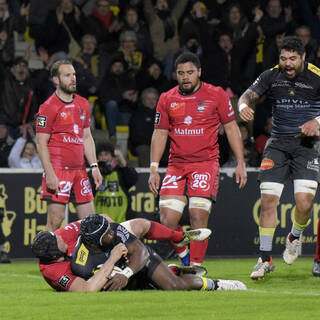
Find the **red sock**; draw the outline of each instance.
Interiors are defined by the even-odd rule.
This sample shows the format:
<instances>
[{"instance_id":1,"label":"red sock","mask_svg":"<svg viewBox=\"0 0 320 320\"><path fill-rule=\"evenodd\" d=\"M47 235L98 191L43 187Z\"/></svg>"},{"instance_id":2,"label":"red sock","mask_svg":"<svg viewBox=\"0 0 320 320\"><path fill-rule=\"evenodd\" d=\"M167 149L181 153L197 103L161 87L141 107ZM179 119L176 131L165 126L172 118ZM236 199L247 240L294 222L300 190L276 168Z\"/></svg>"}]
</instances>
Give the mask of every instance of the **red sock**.
<instances>
[{"instance_id":1,"label":"red sock","mask_svg":"<svg viewBox=\"0 0 320 320\"><path fill-rule=\"evenodd\" d=\"M318 220L317 231L317 238L316 249L316 253L314 259L315 261L320 260L320 219Z\"/></svg>"},{"instance_id":2,"label":"red sock","mask_svg":"<svg viewBox=\"0 0 320 320\"><path fill-rule=\"evenodd\" d=\"M185 251L187 249L186 245L185 247L177 247L174 242L175 241L169 241L169 242L172 247L176 252L177 253L179 254ZM178 233L183 235L182 232L183 230L181 226L179 224L175 232L179 232ZM182 236L180 240L178 240L178 241L182 240ZM175 242L177 242L176 240Z\"/></svg>"},{"instance_id":3,"label":"red sock","mask_svg":"<svg viewBox=\"0 0 320 320\"><path fill-rule=\"evenodd\" d=\"M158 239L156 240L170 240L174 242L178 242L182 240L183 238L183 233L179 231L175 231L157 222L151 221L151 225L149 230L147 234L143 237L150 240Z\"/></svg>"},{"instance_id":4,"label":"red sock","mask_svg":"<svg viewBox=\"0 0 320 320\"><path fill-rule=\"evenodd\" d=\"M200 242L196 242L194 241L190 243L190 262L198 263L201 264L206 254L208 243L208 239L205 240Z\"/></svg>"}]
</instances>

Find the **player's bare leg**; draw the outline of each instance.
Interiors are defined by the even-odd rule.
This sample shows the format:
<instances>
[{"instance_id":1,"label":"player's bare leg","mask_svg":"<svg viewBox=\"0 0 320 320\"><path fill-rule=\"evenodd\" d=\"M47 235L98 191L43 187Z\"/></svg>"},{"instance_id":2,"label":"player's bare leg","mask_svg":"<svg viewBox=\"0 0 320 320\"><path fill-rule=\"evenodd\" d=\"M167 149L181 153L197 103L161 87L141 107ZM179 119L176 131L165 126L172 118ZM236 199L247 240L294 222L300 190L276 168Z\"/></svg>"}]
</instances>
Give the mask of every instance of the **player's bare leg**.
<instances>
[{"instance_id":1,"label":"player's bare leg","mask_svg":"<svg viewBox=\"0 0 320 320\"><path fill-rule=\"evenodd\" d=\"M76 204L76 208L77 214L79 219L82 219L95 212L94 207L93 201L89 201L91 202L82 203L78 203Z\"/></svg>"},{"instance_id":2,"label":"player's bare leg","mask_svg":"<svg viewBox=\"0 0 320 320\"><path fill-rule=\"evenodd\" d=\"M60 227L62 222L64 218L65 206L65 204L61 203L53 202L49 200L47 203L47 212L48 210L47 217L47 221L46 230L48 231L52 231L52 232L56 230Z\"/></svg>"}]
</instances>

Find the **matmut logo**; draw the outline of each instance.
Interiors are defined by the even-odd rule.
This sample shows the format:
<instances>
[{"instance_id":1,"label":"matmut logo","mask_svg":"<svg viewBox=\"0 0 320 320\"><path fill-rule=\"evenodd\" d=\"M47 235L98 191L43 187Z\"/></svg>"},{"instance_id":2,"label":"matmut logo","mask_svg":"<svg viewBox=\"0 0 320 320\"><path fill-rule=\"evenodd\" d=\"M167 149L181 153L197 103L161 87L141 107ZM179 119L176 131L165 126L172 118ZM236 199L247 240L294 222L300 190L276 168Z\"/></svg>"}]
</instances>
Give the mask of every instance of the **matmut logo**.
<instances>
[{"instance_id":1,"label":"matmut logo","mask_svg":"<svg viewBox=\"0 0 320 320\"><path fill-rule=\"evenodd\" d=\"M175 128L174 131L174 135L187 136L203 136L204 134L204 130L203 128L195 129L187 129Z\"/></svg>"},{"instance_id":2,"label":"matmut logo","mask_svg":"<svg viewBox=\"0 0 320 320\"><path fill-rule=\"evenodd\" d=\"M63 138L63 142L66 143L72 143L79 144L83 144L83 138L76 137L64 136Z\"/></svg>"}]
</instances>

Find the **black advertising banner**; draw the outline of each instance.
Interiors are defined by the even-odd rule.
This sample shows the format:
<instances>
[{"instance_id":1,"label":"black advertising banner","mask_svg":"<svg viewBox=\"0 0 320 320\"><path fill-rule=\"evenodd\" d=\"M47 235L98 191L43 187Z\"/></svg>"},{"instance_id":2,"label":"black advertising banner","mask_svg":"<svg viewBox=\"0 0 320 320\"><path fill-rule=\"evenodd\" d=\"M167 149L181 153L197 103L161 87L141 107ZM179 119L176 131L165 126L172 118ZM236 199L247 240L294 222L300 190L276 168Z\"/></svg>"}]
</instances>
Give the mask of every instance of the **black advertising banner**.
<instances>
[{"instance_id":1,"label":"black advertising banner","mask_svg":"<svg viewBox=\"0 0 320 320\"><path fill-rule=\"evenodd\" d=\"M257 181L257 171L253 169L248 171L248 182L244 190L239 190L231 170L222 168L220 176L220 184L218 198L210 215L209 227L214 232L209 241L207 256L242 256L255 255L258 249L259 241L258 228L257 224L260 210L260 198L259 185ZM5 247L11 258L33 258L30 248L32 240L38 231L45 230L46 218L46 203L40 200L41 171L0 169L0 208L4 208L4 216L1 227L6 239ZM137 185L131 190L133 217L141 217L159 221L158 201L149 190L147 182L149 176L146 169L139 169L139 179ZM294 208L294 201L292 184L287 184L284 189L278 209L278 226L275 232L273 250L275 254L281 254L284 248L285 240L292 224L291 216ZM313 255L315 250L317 227L320 205L319 197L317 196L314 204L312 222L304 232L302 254ZM77 219L74 206L69 204L69 222ZM149 241L152 246L168 250L169 246L163 242ZM186 209L182 221L187 229L189 221ZM167 256L164 252L161 256Z\"/></svg>"}]
</instances>

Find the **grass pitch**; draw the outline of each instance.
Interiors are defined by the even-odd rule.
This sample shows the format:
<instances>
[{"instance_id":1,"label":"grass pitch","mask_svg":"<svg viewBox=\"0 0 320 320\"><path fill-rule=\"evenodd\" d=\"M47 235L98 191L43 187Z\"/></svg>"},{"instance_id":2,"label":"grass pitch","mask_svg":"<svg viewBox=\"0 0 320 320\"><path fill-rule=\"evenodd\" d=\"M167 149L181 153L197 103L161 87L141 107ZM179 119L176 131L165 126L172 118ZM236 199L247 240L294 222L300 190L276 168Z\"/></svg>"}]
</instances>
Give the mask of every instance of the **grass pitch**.
<instances>
[{"instance_id":1,"label":"grass pitch","mask_svg":"<svg viewBox=\"0 0 320 320\"><path fill-rule=\"evenodd\" d=\"M108 320L119 319L162 319L166 320L173 319L193 320L212 319L260 320L270 319L275 320L316 319L320 309L320 278L313 277L311 271L313 263L312 258L300 258L291 266L285 265L280 258L274 260L276 267L275 272L266 276L266 280L253 281L248 277L257 259L220 259L206 260L204 264L208 270L208 277L230 279L237 279L245 282L250 290L235 292L230 291L206 292L193 291L183 292L154 291L81 293L57 293L50 288L40 275L37 262L14 262L8 265L0 265L0 320L24 319L59 319L63 320L76 319L104 319Z\"/></svg>"}]
</instances>

